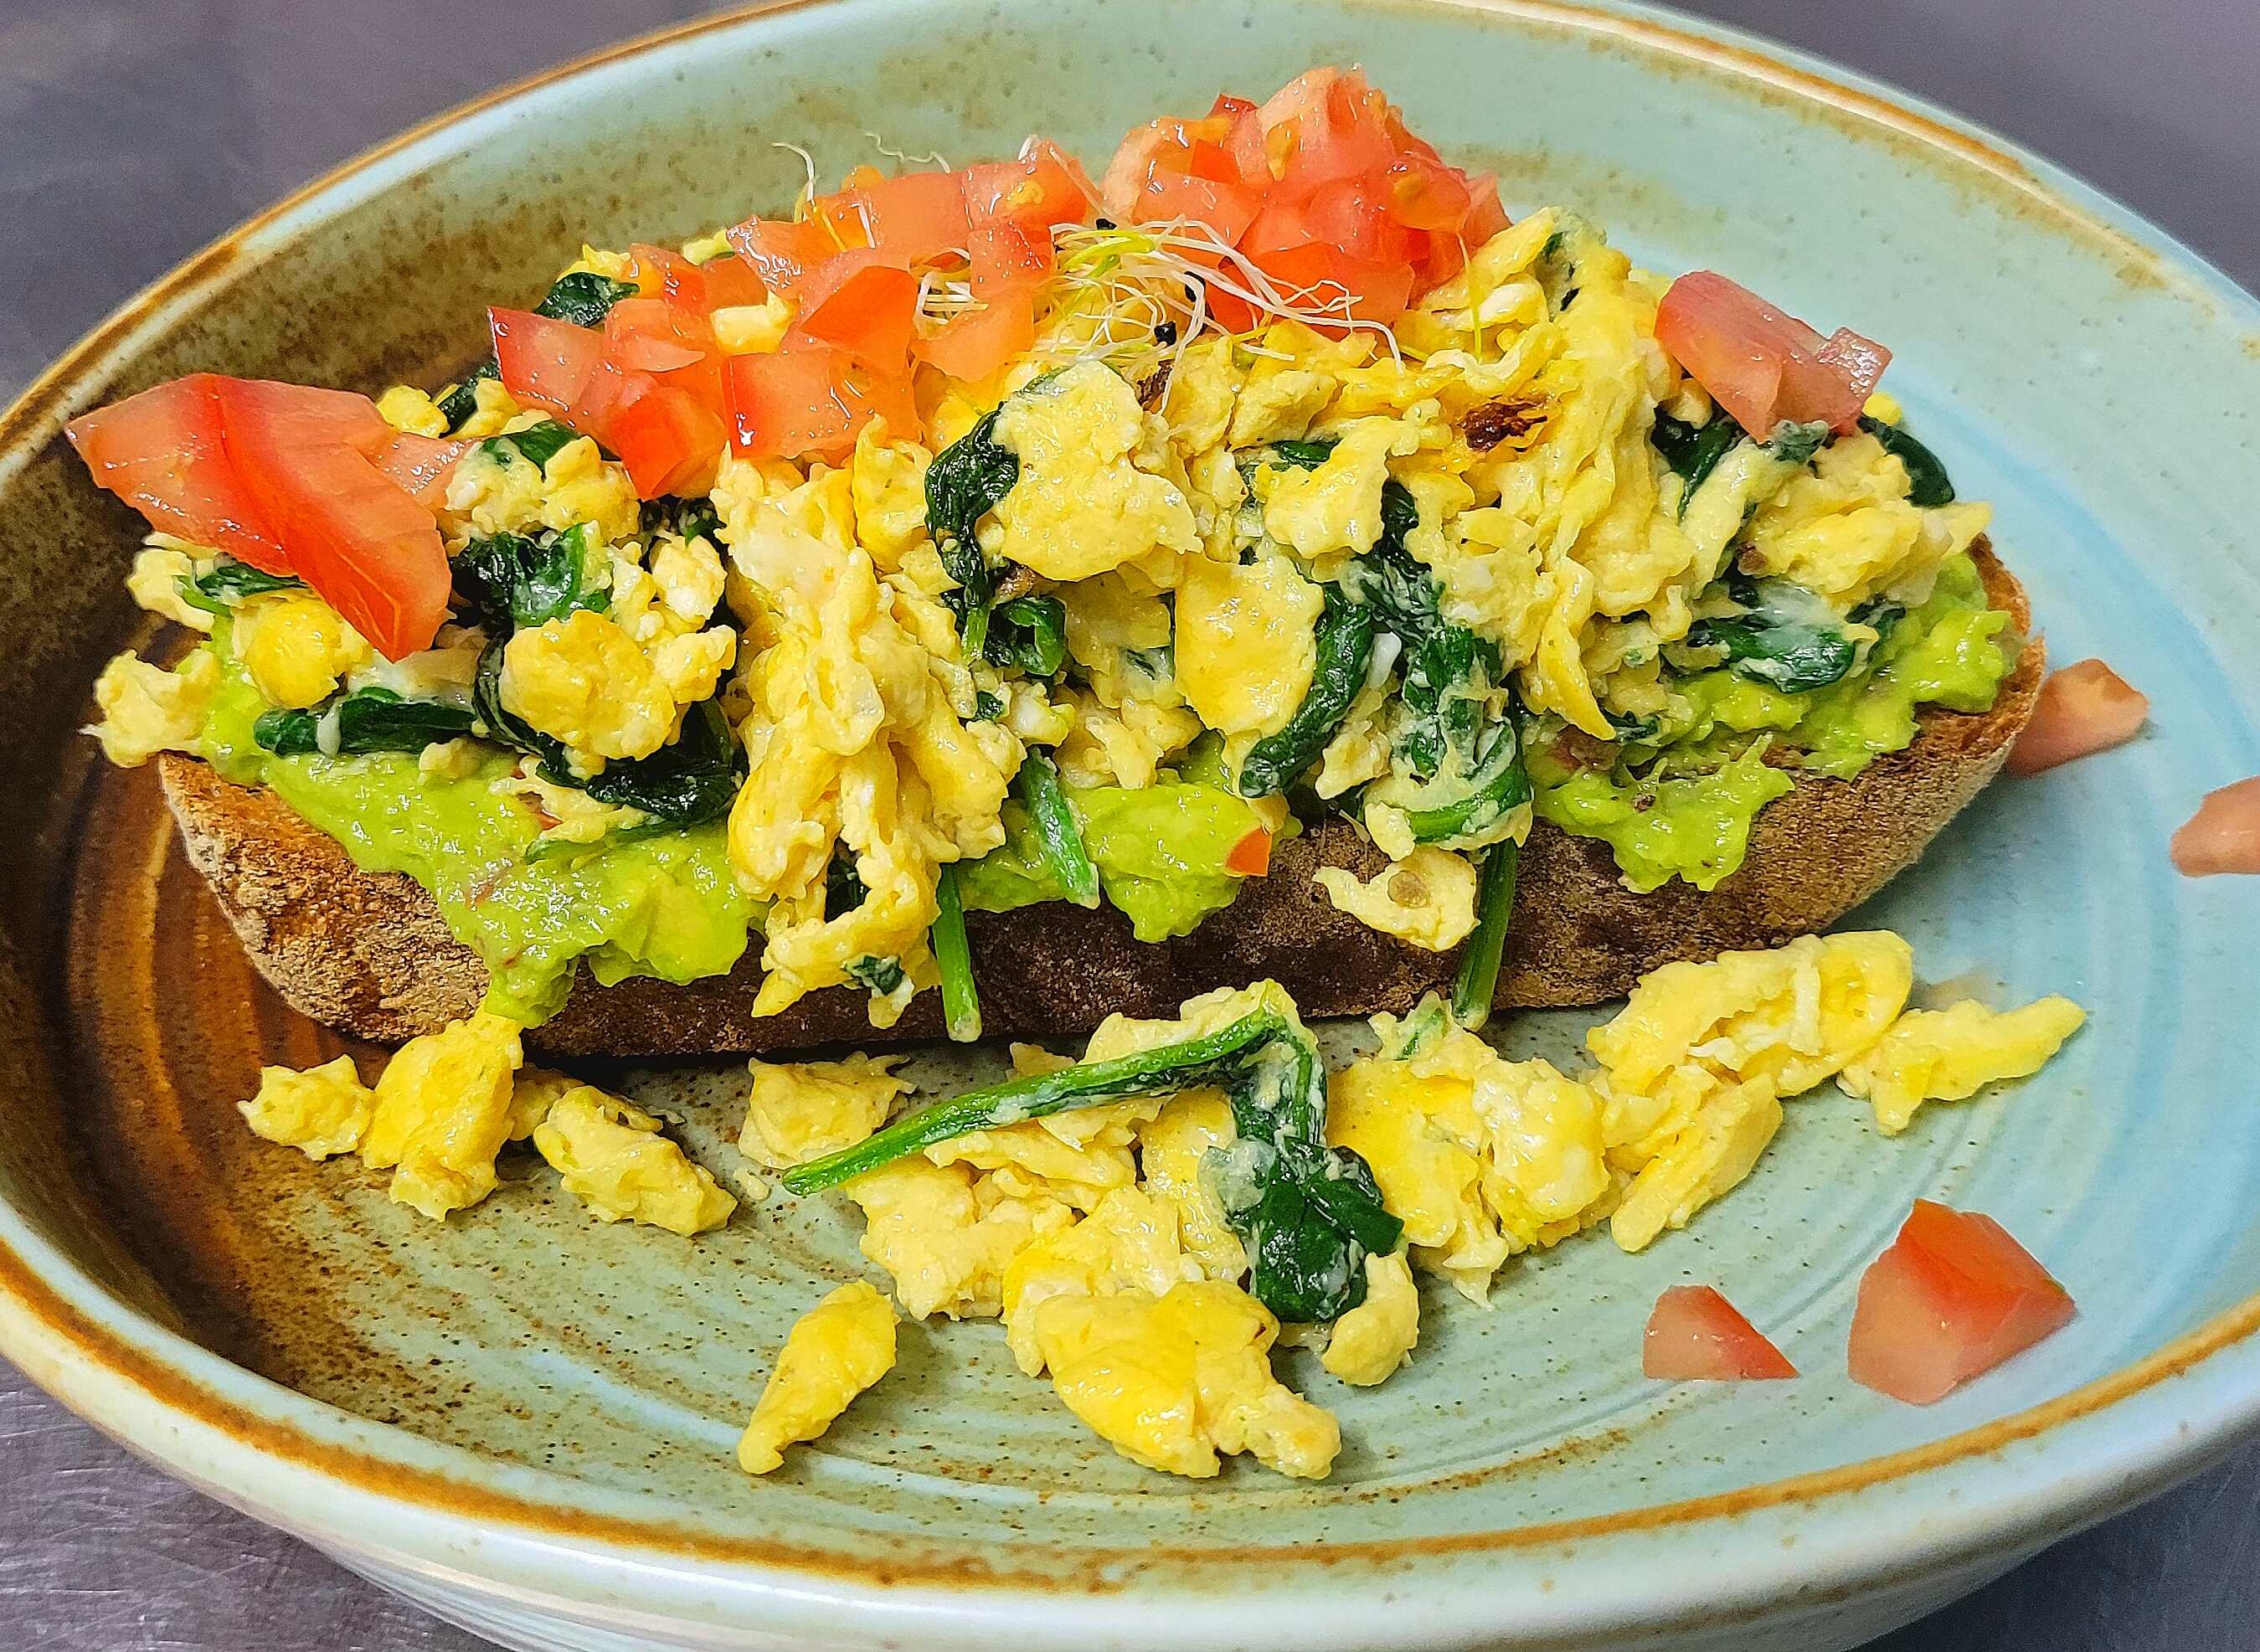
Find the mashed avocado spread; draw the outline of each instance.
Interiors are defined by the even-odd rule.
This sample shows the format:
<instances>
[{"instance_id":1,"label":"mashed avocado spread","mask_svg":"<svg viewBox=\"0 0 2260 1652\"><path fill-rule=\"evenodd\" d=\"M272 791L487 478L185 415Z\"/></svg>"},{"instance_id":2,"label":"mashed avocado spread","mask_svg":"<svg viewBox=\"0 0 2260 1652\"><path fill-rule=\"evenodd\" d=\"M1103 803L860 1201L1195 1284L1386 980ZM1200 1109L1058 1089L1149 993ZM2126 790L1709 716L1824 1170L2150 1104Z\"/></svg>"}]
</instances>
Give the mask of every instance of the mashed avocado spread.
<instances>
[{"instance_id":1,"label":"mashed avocado spread","mask_svg":"<svg viewBox=\"0 0 2260 1652\"><path fill-rule=\"evenodd\" d=\"M496 782L514 772L514 759L496 749L461 778L425 776L413 754L275 756L254 744L251 728L267 704L234 660L223 623L207 645L220 658L223 673L198 752L230 781L266 785L310 822L337 840L362 870L405 872L432 894L452 933L478 952L491 973L485 1008L531 1026L561 1008L580 960L603 984L640 974L678 983L729 971L744 951L755 911L730 872L723 824L610 837L588 845L539 842L543 826L527 802Z\"/></svg>"},{"instance_id":2,"label":"mashed avocado spread","mask_svg":"<svg viewBox=\"0 0 2260 1652\"><path fill-rule=\"evenodd\" d=\"M1880 754L1905 749L1914 739L1918 707L1934 704L1964 712L1989 709L2022 647L2006 613L1987 607L1981 577L1968 555L1956 555L1942 566L1929 599L1893 622L1869 652L1866 666L1825 689L1790 694L1723 668L1691 674L1673 684L1689 712L1653 743L1623 746L1614 763L1573 765L1543 738L1532 740L1528 755L1536 816L1569 833L1608 840L1630 888L1645 893L1677 876L1706 892L1741 865L1756 812L1794 783L1784 765L1840 779L1852 778Z\"/></svg>"}]
</instances>

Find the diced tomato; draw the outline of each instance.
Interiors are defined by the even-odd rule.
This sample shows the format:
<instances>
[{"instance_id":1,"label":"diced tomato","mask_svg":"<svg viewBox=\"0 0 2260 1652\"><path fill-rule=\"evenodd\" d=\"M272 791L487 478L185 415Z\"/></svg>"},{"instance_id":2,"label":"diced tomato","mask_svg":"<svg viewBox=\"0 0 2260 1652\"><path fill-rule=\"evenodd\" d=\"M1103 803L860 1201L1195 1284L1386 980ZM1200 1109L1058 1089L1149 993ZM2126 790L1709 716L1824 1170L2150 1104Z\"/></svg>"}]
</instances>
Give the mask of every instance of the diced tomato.
<instances>
[{"instance_id":1,"label":"diced tomato","mask_svg":"<svg viewBox=\"0 0 2260 1652\"><path fill-rule=\"evenodd\" d=\"M1463 174L1418 154L1401 154L1380 171L1375 204L1395 220L1411 229L1430 232L1456 232L1467 220L1475 204L1470 182Z\"/></svg>"},{"instance_id":2,"label":"diced tomato","mask_svg":"<svg viewBox=\"0 0 2260 1652\"><path fill-rule=\"evenodd\" d=\"M630 246L630 275L643 297L662 300L672 309L688 315L703 318L712 307L704 270L677 252L648 244L636 243Z\"/></svg>"},{"instance_id":3,"label":"diced tomato","mask_svg":"<svg viewBox=\"0 0 2260 1652\"><path fill-rule=\"evenodd\" d=\"M138 508L155 527L186 540L223 551L269 574L288 573L290 561L272 528L262 519L227 457L215 390L220 376L199 373L155 387L72 420L65 433L97 483Z\"/></svg>"},{"instance_id":4,"label":"diced tomato","mask_svg":"<svg viewBox=\"0 0 2260 1652\"><path fill-rule=\"evenodd\" d=\"M933 337L913 342L913 355L951 377L969 382L984 379L1012 359L1030 350L1035 343L1032 289L1020 285L993 295L979 309L965 311L949 320Z\"/></svg>"},{"instance_id":5,"label":"diced tomato","mask_svg":"<svg viewBox=\"0 0 2260 1652\"><path fill-rule=\"evenodd\" d=\"M336 393L224 378L216 390L227 454L257 511L288 551L289 566L388 657L396 659L428 646L447 615L451 580L434 516L345 437L358 421Z\"/></svg>"},{"instance_id":6,"label":"diced tomato","mask_svg":"<svg viewBox=\"0 0 2260 1652\"><path fill-rule=\"evenodd\" d=\"M840 247L881 248L905 267L965 248L969 229L966 196L960 174L928 170L877 178L815 201L811 212L813 221L828 226Z\"/></svg>"},{"instance_id":7,"label":"diced tomato","mask_svg":"<svg viewBox=\"0 0 2260 1652\"><path fill-rule=\"evenodd\" d=\"M447 479L458 458L476 442L470 440L441 440L404 432L392 432L383 444L368 454L376 468L428 509L437 511L443 501Z\"/></svg>"},{"instance_id":8,"label":"diced tomato","mask_svg":"<svg viewBox=\"0 0 2260 1652\"><path fill-rule=\"evenodd\" d=\"M978 225L972 231L970 279L974 296L985 299L1018 286L1033 287L1051 274L1056 264L1050 234L1034 233L1001 218Z\"/></svg>"},{"instance_id":9,"label":"diced tomato","mask_svg":"<svg viewBox=\"0 0 2260 1652\"><path fill-rule=\"evenodd\" d=\"M528 311L491 307L489 313L500 381L520 404L541 408L582 433L592 435L619 396L618 375L606 367L605 334Z\"/></svg>"},{"instance_id":10,"label":"diced tomato","mask_svg":"<svg viewBox=\"0 0 2260 1652\"><path fill-rule=\"evenodd\" d=\"M1273 837L1268 829L1258 826L1250 830L1235 843L1225 860L1226 870L1245 876L1262 876L1268 873Z\"/></svg>"},{"instance_id":11,"label":"diced tomato","mask_svg":"<svg viewBox=\"0 0 2260 1652\"><path fill-rule=\"evenodd\" d=\"M1889 355L1882 347L1847 332L1826 340L1802 321L1785 314L1734 282L1713 272L1697 270L1675 281L1658 309L1656 333L1660 343L1744 429L1763 439L1782 421L1822 421L1839 433L1850 432Z\"/></svg>"},{"instance_id":12,"label":"diced tomato","mask_svg":"<svg viewBox=\"0 0 2260 1652\"><path fill-rule=\"evenodd\" d=\"M1814 354L1817 360L1848 382L1851 396L1863 406L1873 392L1891 359L1891 352L1885 347L1846 328L1838 328Z\"/></svg>"},{"instance_id":13,"label":"diced tomato","mask_svg":"<svg viewBox=\"0 0 2260 1652\"><path fill-rule=\"evenodd\" d=\"M792 327L793 337L842 349L876 374L903 374L913 332L919 282L907 270L877 260L886 255L858 250L842 254L810 273L801 290L802 309Z\"/></svg>"},{"instance_id":14,"label":"diced tomato","mask_svg":"<svg viewBox=\"0 0 2260 1652\"><path fill-rule=\"evenodd\" d=\"M1979 1213L1956 1212L1934 1201L1918 1200L1894 1242L1867 1270L1861 1282L1849 1347L1850 1376L1866 1387L1912 1404L1930 1404L2051 1334L2074 1317L2074 1303L2063 1288L1992 1219Z\"/></svg>"},{"instance_id":15,"label":"diced tomato","mask_svg":"<svg viewBox=\"0 0 2260 1652\"><path fill-rule=\"evenodd\" d=\"M710 315L714 310L762 304L769 295L767 284L751 265L740 256L722 256L698 267L704 280Z\"/></svg>"},{"instance_id":16,"label":"diced tomato","mask_svg":"<svg viewBox=\"0 0 2260 1652\"><path fill-rule=\"evenodd\" d=\"M2185 876L2200 876L2221 874L2260 874L2260 776L2229 784L2206 795L2196 813L2173 836L2170 851L2176 869Z\"/></svg>"},{"instance_id":17,"label":"diced tomato","mask_svg":"<svg viewBox=\"0 0 2260 1652\"><path fill-rule=\"evenodd\" d=\"M726 234L740 258L754 272L768 291L790 295L808 269L841 250L822 226L812 221L764 220L755 217L733 227Z\"/></svg>"},{"instance_id":18,"label":"diced tomato","mask_svg":"<svg viewBox=\"0 0 2260 1652\"><path fill-rule=\"evenodd\" d=\"M1786 1357L1717 1291L1709 1285L1684 1285L1664 1290L1655 1305L1645 1331L1642 1365L1644 1376L1670 1381L1772 1380L1795 1377L1799 1373Z\"/></svg>"},{"instance_id":19,"label":"diced tomato","mask_svg":"<svg viewBox=\"0 0 2260 1652\"><path fill-rule=\"evenodd\" d=\"M1047 239L1053 227L1087 222L1098 194L1078 163L1046 139L1032 139L1019 159L1007 162L976 164L962 173L966 208L971 225L1003 221Z\"/></svg>"},{"instance_id":20,"label":"diced tomato","mask_svg":"<svg viewBox=\"0 0 2260 1652\"><path fill-rule=\"evenodd\" d=\"M2052 672L2042 686L2031 719L2013 746L2006 765L2013 775L2034 775L2088 754L2119 746L2135 738L2147 721L2149 700L2099 659L2090 658Z\"/></svg>"},{"instance_id":21,"label":"diced tomato","mask_svg":"<svg viewBox=\"0 0 2260 1652\"><path fill-rule=\"evenodd\" d=\"M607 419L606 440L626 469L640 497L651 498L670 494L704 493L711 488L715 466L730 437L724 418L683 390L654 383L640 386Z\"/></svg>"},{"instance_id":22,"label":"diced tomato","mask_svg":"<svg viewBox=\"0 0 2260 1652\"><path fill-rule=\"evenodd\" d=\"M845 351L817 343L774 353L732 357L726 365L733 441L751 456L815 457L835 462L846 457L862 427L874 414L884 417L890 428L903 432L919 427L907 382L898 375L876 375L858 367Z\"/></svg>"},{"instance_id":23,"label":"diced tomato","mask_svg":"<svg viewBox=\"0 0 2260 1652\"><path fill-rule=\"evenodd\" d=\"M1408 266L1366 261L1316 240L1280 250L1248 255L1293 304L1330 310L1344 318L1390 325L1402 315L1411 297L1413 273Z\"/></svg>"},{"instance_id":24,"label":"diced tomato","mask_svg":"<svg viewBox=\"0 0 2260 1652\"><path fill-rule=\"evenodd\" d=\"M711 333L704 347L692 329L664 297L639 297L617 301L604 318L603 331L606 356L623 371L668 373L696 363L710 352Z\"/></svg>"},{"instance_id":25,"label":"diced tomato","mask_svg":"<svg viewBox=\"0 0 2260 1652\"><path fill-rule=\"evenodd\" d=\"M1415 232L1404 225L1389 211L1383 193L1364 178L1340 178L1319 188L1301 207L1287 209L1295 217L1299 240L1337 249L1351 258L1368 264L1410 265L1413 256Z\"/></svg>"}]
</instances>

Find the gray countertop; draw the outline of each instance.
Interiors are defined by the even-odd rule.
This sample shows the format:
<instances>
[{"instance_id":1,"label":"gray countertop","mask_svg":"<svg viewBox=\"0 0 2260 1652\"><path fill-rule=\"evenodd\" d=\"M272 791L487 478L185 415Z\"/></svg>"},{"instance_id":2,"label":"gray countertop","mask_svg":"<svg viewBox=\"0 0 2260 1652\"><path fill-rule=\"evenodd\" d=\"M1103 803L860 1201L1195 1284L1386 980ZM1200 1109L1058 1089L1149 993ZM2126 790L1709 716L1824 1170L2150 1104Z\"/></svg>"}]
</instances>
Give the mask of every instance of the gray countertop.
<instances>
[{"instance_id":1,"label":"gray countertop","mask_svg":"<svg viewBox=\"0 0 2260 1652\"><path fill-rule=\"evenodd\" d=\"M411 122L540 66L707 8L674 0L565 0L490 11L436 0L0 0L0 395L11 395L115 303L218 232L333 163ZM1963 111L2046 153L2148 213L2246 283L2260 289L2260 8L2249 0L2161 0L2135 10L2112 0L1704 0L1691 9L1802 45ZM127 1456L0 1363L0 1652L474 1652L484 1642L428 1619L294 1541L207 1500ZM2149 1505L2057 1547L1985 1591L1878 1644L1878 1652L2164 1652L2260 1645L2260 1446Z\"/></svg>"}]
</instances>

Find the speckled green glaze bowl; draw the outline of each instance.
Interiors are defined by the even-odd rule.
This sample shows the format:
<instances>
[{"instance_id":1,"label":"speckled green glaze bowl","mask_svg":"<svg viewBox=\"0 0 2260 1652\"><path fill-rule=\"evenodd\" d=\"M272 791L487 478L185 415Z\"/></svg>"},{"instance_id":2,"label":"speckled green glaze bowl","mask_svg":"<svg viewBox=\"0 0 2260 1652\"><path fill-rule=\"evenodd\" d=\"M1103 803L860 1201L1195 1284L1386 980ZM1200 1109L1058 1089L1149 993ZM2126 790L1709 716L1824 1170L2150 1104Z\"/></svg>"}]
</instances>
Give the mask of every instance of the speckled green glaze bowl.
<instances>
[{"instance_id":1,"label":"speckled green glaze bowl","mask_svg":"<svg viewBox=\"0 0 2260 1652\"><path fill-rule=\"evenodd\" d=\"M443 119L356 163L182 268L74 350L0 426L0 810L15 854L0 905L0 1353L150 1459L514 1648L1219 1647L1840 1648L1904 1620L2203 1463L2260 1420L2260 1169L2249 959L2260 883L2176 879L2163 843L2204 790L2259 769L2260 311L2167 238L2042 163L1880 92L1651 14L1531 4L826 0L705 25L635 46ZM1362 61L1448 150L1501 172L1511 206L1576 204L1657 268L1725 267L1795 311L1888 340L1896 388L1994 525L2060 660L2099 651L2154 697L2154 727L2137 746L1988 793L1865 917L1906 932L1932 983L2003 1001L2063 990L2091 1007L2092 1026L2035 1082L1925 1116L1886 1143L1833 1091L1805 1100L1746 1187L1641 1258L1581 1241L1510 1270L1488 1315L1433 1297L1414 1366L1381 1391L1346 1391L1294 1355L1287 1375L1340 1412L1349 1446L1323 1486L1236 1470L1201 1485L1143 1474L1093 1441L976 1326L906 1328L901 1367L819 1445L760 1483L735 1472L728 1448L791 1316L857 1271L855 1219L834 1202L771 1200L699 1242L592 1226L534 1171L442 1231L385 1202L374 1178L256 1144L232 1112L262 1060L310 1061L336 1047L260 989L176 849L148 776L97 773L77 726L98 661L137 633L119 583L136 527L69 462L57 433L69 413L192 368L370 387L468 359L488 298L534 291L580 240L674 238L790 197L805 143L830 175L871 154L864 132L965 159L1045 129L1096 158L1128 123L1331 61ZM2066 1333L1931 1410L1894 1406L1848 1382L1842 1352L1857 1274L1919 1193L1995 1213L2069 1284L2082 1312ZM1764 1393L1644 1382L1638 1330L1658 1290L1688 1278L1722 1284L1807 1374ZM742 1078L728 1069L611 1073L726 1170ZM1584 1017L1520 1017L1502 1035L1514 1048L1566 1053Z\"/></svg>"}]
</instances>

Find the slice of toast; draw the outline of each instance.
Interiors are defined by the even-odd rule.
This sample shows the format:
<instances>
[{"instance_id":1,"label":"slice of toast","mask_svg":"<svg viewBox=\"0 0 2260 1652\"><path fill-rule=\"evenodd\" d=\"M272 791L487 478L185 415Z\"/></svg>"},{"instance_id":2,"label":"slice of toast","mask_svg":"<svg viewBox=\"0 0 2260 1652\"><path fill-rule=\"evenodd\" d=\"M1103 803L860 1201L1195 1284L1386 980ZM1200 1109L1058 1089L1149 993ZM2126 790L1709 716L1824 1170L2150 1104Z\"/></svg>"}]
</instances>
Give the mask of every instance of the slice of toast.
<instances>
[{"instance_id":1,"label":"slice of toast","mask_svg":"<svg viewBox=\"0 0 2260 1652\"><path fill-rule=\"evenodd\" d=\"M1526 847L1497 1002L1503 1006L1580 1005L1619 996L1657 964L1780 941L1826 927L1908 865L1996 773L2030 714L2043 670L2042 647L2033 638L1987 712L1925 712L1914 742L1847 781L1806 776L1758 815L1743 866L1708 895L1676 882L1647 895L1625 889L1608 845L1535 824ZM1190 935L1156 945L1138 944L1120 913L1056 904L967 918L987 1034L1035 1039L1080 1037L1110 1013L1165 1017L1193 994L1267 976L1281 981L1311 1017L1402 1011L1452 980L1457 955L1415 949L1334 912L1310 876L1321 864L1372 875L1386 860L1348 824L1334 820L1281 845L1268 872ZM433 1031L475 1009L487 983L483 963L450 934L431 898L407 876L359 871L340 846L271 794L228 783L199 761L161 757L161 779L191 862L207 879L261 975L300 1012L359 1037L391 1041ZM830 1043L879 1046L940 1037L938 994L924 992L893 1029L870 1028L862 990L829 988L758 1021L750 1012L761 977L758 939L731 974L680 985L639 978L605 988L583 976L562 1012L528 1037L551 1054L637 1056L789 1050ZM2030 635L2023 590L1981 541L1976 554L1992 602Z\"/></svg>"}]
</instances>

